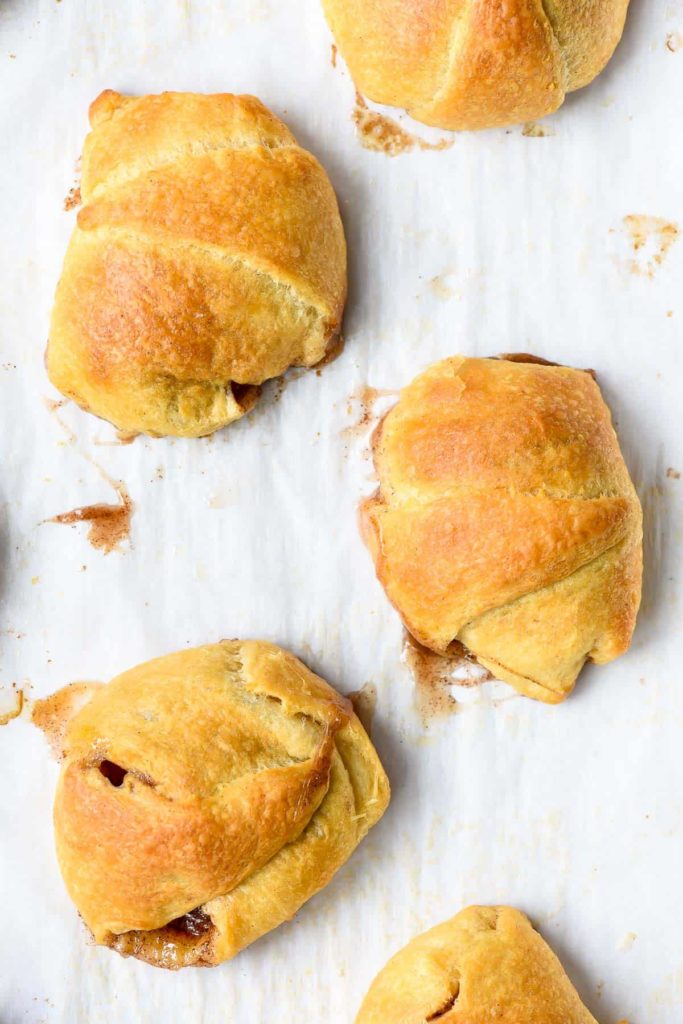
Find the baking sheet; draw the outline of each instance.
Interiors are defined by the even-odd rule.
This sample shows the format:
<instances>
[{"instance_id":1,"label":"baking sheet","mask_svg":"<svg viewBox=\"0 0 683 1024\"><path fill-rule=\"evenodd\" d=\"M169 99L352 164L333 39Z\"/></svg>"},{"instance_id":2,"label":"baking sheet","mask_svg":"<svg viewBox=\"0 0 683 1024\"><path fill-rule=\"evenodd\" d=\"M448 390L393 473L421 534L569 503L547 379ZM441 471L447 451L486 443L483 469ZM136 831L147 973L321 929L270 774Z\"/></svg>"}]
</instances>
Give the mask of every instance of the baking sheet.
<instances>
[{"instance_id":1,"label":"baking sheet","mask_svg":"<svg viewBox=\"0 0 683 1024\"><path fill-rule=\"evenodd\" d=\"M683 4L669 0L633 0L625 39L607 71L538 130L518 128L459 136L450 150L387 156L361 147L352 122L354 88L341 60L332 67L330 40L317 0L156 0L2 0L0 7L3 274L0 279L0 681L8 698L13 683L40 697L73 679L106 679L146 658L226 636L263 637L290 647L345 693L374 682L378 692L373 735L394 787L391 809L336 879L288 923L221 968L168 974L91 946L60 882L52 846L51 805L57 770L40 735L21 719L0 730L0 1023L9 1024L177 1021L349 1024L375 971L411 936L473 902L506 902L527 910L560 955L600 1024L676 1024L683 1019L683 797L681 650L681 431L683 238L661 255L658 222L683 224ZM174 89L253 92L279 114L326 166L338 192L349 243L351 286L342 357L323 370L270 389L254 414L208 441L144 440L117 448L113 428L68 406L55 412L42 361L52 295L75 214L62 209L86 128L87 104L106 86L136 93ZM606 668L588 668L567 704L550 708L517 697L498 683L464 691L462 713L422 723L402 655L402 628L378 585L356 529L356 502L374 487L366 446L376 404L365 388L398 388L435 359L457 352L527 351L598 372L645 508L647 573L642 611L631 653ZM89 546L86 527L42 523L57 512L117 497L94 463L126 487L134 503L130 542L107 556ZM444 136L401 119L405 126L433 142Z\"/></svg>"}]
</instances>

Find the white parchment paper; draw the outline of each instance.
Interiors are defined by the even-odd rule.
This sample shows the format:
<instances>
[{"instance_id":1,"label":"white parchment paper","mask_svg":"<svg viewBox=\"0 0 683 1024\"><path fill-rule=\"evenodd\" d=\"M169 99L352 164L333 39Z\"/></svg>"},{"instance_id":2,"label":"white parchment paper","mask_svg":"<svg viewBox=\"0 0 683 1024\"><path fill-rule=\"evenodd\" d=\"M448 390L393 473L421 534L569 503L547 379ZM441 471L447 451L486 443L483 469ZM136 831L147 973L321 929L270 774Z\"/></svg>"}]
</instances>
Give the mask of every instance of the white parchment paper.
<instances>
[{"instance_id":1,"label":"white parchment paper","mask_svg":"<svg viewBox=\"0 0 683 1024\"><path fill-rule=\"evenodd\" d=\"M272 638L295 651L345 693L373 681L379 693L373 735L394 787L391 809L333 883L285 925L221 968L168 974L91 946L60 881L52 844L51 805L57 770L39 733L20 720L0 732L0 1024L143 1024L147 1021L252 1024L350 1023L373 975L411 936L473 902L505 902L527 910L561 957L600 1024L679 1024L683 1019L683 686L681 682L681 434L683 237L659 261L655 222L623 221L633 214L683 224L683 4L678 0L633 0L624 42L605 74L544 123L544 138L513 129L458 136L451 150L389 157L360 147L352 123L354 88L341 60L335 70L318 0L0 0L0 182L3 267L0 282L0 683L40 697L75 679L105 679L149 657L228 636ZM349 243L351 286L342 358L268 393L252 416L207 441L137 441L117 448L113 428L68 406L58 412L75 441L43 402L56 396L44 375L43 358L52 295L75 214L62 211L87 125L87 105L105 86L136 93L174 89L255 93L285 120L327 168L339 195ZM401 627L378 584L356 528L355 505L373 486L364 430L356 430L363 387L397 388L436 359L459 351L469 354L526 351L597 371L645 507L647 564L643 605L631 653L606 668L587 668L573 697L560 707L541 706L492 683L468 692L464 712L422 726L411 678L401 659ZM126 486L135 504L130 544L107 556L89 547L85 528L40 523L56 513L116 497L89 458ZM633 226L648 237L635 252ZM442 134L409 126L430 140Z\"/></svg>"}]
</instances>

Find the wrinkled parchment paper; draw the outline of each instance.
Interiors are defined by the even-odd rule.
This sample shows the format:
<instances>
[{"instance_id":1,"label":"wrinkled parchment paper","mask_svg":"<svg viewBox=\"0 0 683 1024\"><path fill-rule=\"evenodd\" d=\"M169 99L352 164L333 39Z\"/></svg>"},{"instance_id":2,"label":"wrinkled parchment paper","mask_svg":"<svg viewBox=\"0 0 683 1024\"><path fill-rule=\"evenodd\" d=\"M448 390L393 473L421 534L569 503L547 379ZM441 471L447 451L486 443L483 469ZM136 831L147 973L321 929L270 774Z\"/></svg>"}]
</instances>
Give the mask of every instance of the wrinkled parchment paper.
<instances>
[{"instance_id":1,"label":"wrinkled parchment paper","mask_svg":"<svg viewBox=\"0 0 683 1024\"><path fill-rule=\"evenodd\" d=\"M287 924L223 967L169 974L91 946L62 886L53 853L51 807L57 769L40 734L22 719L0 730L0 1024L144 1024L148 1021L250 1024L349 1024L375 971L411 936L473 902L505 902L527 910L561 957L600 1024L679 1024L683 1017L683 712L681 604L683 238L662 249L663 225L683 225L683 4L678 0L634 0L625 37L607 72L542 125L459 136L450 150L389 156L362 148L353 125L354 88L341 59L332 67L329 35L317 0L61 0L0 0L2 271L0 278L0 683L8 703L13 683L35 699L74 679L106 679L146 658L226 636L263 637L290 647L345 693L373 682L378 692L373 735L394 787L389 813L332 883ZM342 357L326 368L270 388L254 414L207 441L150 441L116 447L114 429L70 406L55 410L42 363L51 299L75 213L63 209L86 128L87 104L105 87L138 93L166 89L253 92L279 114L326 166L338 193L349 242L351 287ZM374 487L366 446L374 418L392 399L366 390L399 388L433 360L459 351L473 355L522 350L597 371L645 508L647 573L642 611L631 653L606 668L585 670L574 696L561 707L543 707L491 682L457 694L461 712L422 723L410 674L401 659L402 631L377 582L356 528L356 502ZM75 507L118 499L98 467L125 486L134 504L129 542L107 556L90 546L86 527L42 522ZM445 137L402 118L403 126L432 142Z\"/></svg>"}]
</instances>

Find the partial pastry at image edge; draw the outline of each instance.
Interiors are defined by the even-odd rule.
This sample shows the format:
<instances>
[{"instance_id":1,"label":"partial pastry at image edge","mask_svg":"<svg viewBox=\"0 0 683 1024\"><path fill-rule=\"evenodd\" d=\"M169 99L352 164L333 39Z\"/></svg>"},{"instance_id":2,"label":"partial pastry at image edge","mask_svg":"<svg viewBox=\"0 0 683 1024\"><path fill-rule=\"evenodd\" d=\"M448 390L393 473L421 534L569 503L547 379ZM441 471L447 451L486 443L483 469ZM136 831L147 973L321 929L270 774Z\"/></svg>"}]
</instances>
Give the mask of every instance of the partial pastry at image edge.
<instances>
[{"instance_id":1,"label":"partial pastry at image edge","mask_svg":"<svg viewBox=\"0 0 683 1024\"><path fill-rule=\"evenodd\" d=\"M588 85L606 66L622 36L629 0L591 0L578 4L570 0L512 0L504 6L491 0L472 0L457 4L431 3L421 10L414 0L376 0L371 5L361 0L322 0L323 9L338 47L360 92L375 102L403 108L417 121L446 130L475 130L519 124L546 116L561 107L567 93Z\"/></svg>"},{"instance_id":2,"label":"partial pastry at image edge","mask_svg":"<svg viewBox=\"0 0 683 1024\"><path fill-rule=\"evenodd\" d=\"M551 1024L598 1024L582 1002L558 959L524 914L514 908L502 906L472 906L415 938L390 959L373 981L356 1018L355 1024L423 1024L434 1021L440 1024L471 1024L495 1020L501 1024L527 1024L531 1020Z\"/></svg>"}]
</instances>

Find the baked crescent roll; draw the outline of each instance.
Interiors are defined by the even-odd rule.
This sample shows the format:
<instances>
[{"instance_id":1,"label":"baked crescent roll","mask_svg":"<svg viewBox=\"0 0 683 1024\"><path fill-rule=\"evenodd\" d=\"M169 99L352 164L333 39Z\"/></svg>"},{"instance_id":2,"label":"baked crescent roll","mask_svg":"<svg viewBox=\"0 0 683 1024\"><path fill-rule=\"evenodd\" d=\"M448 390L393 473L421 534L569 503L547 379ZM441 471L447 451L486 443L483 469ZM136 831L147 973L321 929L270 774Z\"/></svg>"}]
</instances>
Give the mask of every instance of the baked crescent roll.
<instances>
[{"instance_id":1,"label":"baked crescent roll","mask_svg":"<svg viewBox=\"0 0 683 1024\"><path fill-rule=\"evenodd\" d=\"M535 362L454 357L435 364L407 386L374 435L374 460L380 483L378 494L363 503L360 520L379 578L411 634L426 647L443 654L456 639L486 668L525 695L554 704L568 696L586 659L606 664L629 648L640 598L642 563L642 512L598 385L589 372Z\"/></svg>"},{"instance_id":2,"label":"baked crescent roll","mask_svg":"<svg viewBox=\"0 0 683 1024\"><path fill-rule=\"evenodd\" d=\"M66 887L96 942L161 967L212 966L230 958L259 937L285 921L328 882L383 813L389 801L389 784L373 747L349 703L290 654L269 643L228 641L162 657L137 667L86 693L69 687L35 706L33 720L61 743L63 761L53 810L57 855Z\"/></svg>"},{"instance_id":3,"label":"baked crescent roll","mask_svg":"<svg viewBox=\"0 0 683 1024\"><path fill-rule=\"evenodd\" d=\"M358 88L374 101L404 108L419 121L450 130L472 130L513 124L545 116L560 107L567 93L585 86L605 67L621 37L629 0L384 0L322 0L327 19Z\"/></svg>"},{"instance_id":4,"label":"baked crescent roll","mask_svg":"<svg viewBox=\"0 0 683 1024\"><path fill-rule=\"evenodd\" d=\"M578 1024L596 1024L595 1019L584 1006L555 955L521 912L507 907L469 907L444 923L417 937L391 959L373 982L356 1019L356 1024L494 1024Z\"/></svg>"},{"instance_id":5,"label":"baked crescent roll","mask_svg":"<svg viewBox=\"0 0 683 1024\"><path fill-rule=\"evenodd\" d=\"M299 147L289 129L252 96L169 93L132 98L105 90L90 107L91 131L85 141L82 159L81 207L57 290L47 353L49 379L66 395L127 433L187 436L206 435L242 416L258 399L258 385L296 365L311 366L321 361L339 332L346 292L346 248L337 202L327 175L312 155Z\"/></svg>"}]
</instances>

